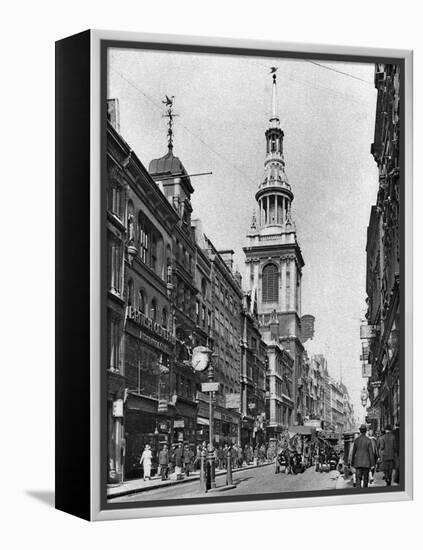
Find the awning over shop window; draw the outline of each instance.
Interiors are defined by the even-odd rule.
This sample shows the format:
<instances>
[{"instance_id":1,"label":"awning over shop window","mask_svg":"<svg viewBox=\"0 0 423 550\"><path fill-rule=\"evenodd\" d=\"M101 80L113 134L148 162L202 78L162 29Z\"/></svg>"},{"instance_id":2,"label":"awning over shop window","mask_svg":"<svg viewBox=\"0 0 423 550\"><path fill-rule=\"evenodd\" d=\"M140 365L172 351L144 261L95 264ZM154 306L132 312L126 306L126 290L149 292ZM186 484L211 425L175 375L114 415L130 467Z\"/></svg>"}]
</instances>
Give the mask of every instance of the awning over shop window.
<instances>
[{"instance_id":1,"label":"awning over shop window","mask_svg":"<svg viewBox=\"0 0 423 550\"><path fill-rule=\"evenodd\" d=\"M198 417L197 418L197 424L200 425L209 426L209 420L204 418Z\"/></svg>"}]
</instances>

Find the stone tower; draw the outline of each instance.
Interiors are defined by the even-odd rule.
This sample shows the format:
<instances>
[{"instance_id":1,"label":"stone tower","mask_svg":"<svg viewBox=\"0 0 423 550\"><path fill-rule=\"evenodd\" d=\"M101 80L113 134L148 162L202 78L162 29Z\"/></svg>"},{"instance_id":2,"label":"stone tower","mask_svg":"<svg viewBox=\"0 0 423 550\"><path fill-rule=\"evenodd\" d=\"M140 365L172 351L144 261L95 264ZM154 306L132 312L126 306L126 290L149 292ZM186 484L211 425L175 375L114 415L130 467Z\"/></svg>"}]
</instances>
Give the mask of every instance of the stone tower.
<instances>
[{"instance_id":1,"label":"stone tower","mask_svg":"<svg viewBox=\"0 0 423 550\"><path fill-rule=\"evenodd\" d=\"M265 132L266 146L266 154L264 164L264 173L255 196L258 206L254 213L250 229L247 234L247 244L243 249L246 256L246 266L245 283L253 298L257 303L261 332L265 340L279 343L294 357L294 369L292 387L294 397L294 414L293 423L301 422L301 413L303 409L302 382L302 360L304 349L301 340L301 284L304 262L296 236L296 230L292 215L291 206L294 196L286 174L283 146L284 135L277 110L277 92L276 71L272 77L272 109L268 127Z\"/></svg>"}]
</instances>

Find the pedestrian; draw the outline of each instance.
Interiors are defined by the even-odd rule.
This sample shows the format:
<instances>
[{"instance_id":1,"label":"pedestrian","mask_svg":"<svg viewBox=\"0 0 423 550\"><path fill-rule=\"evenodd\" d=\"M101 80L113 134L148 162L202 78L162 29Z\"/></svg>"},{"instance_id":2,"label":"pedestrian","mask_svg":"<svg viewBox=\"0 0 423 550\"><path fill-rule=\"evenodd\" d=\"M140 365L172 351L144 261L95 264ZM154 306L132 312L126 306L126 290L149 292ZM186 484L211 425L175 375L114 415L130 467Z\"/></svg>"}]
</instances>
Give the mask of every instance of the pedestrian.
<instances>
[{"instance_id":1,"label":"pedestrian","mask_svg":"<svg viewBox=\"0 0 423 550\"><path fill-rule=\"evenodd\" d=\"M395 456L397 451L396 446L396 442L395 437L391 430L392 430L391 425L387 425L385 428L385 434L381 437L380 444L380 448L382 456L382 467L384 474L384 478L387 486L390 486L392 482L392 473L394 468L395 462Z\"/></svg>"},{"instance_id":2,"label":"pedestrian","mask_svg":"<svg viewBox=\"0 0 423 550\"><path fill-rule=\"evenodd\" d=\"M244 455L243 450L241 445L239 445L237 450L238 456L237 455L238 462L238 466L240 469L243 465L244 459Z\"/></svg>"},{"instance_id":3,"label":"pedestrian","mask_svg":"<svg viewBox=\"0 0 423 550\"><path fill-rule=\"evenodd\" d=\"M378 446L376 440L374 436L373 430L369 429L367 435L368 437L371 441L373 450L374 458L375 465L370 469L369 474L369 483L372 484L374 483L374 479L375 469L378 459Z\"/></svg>"},{"instance_id":4,"label":"pedestrian","mask_svg":"<svg viewBox=\"0 0 423 550\"><path fill-rule=\"evenodd\" d=\"M258 462L258 446L256 445L253 451L253 465L256 466L257 466Z\"/></svg>"},{"instance_id":5,"label":"pedestrian","mask_svg":"<svg viewBox=\"0 0 423 550\"><path fill-rule=\"evenodd\" d=\"M179 476L182 472L183 458L183 452L182 443L179 443L174 453L174 457L175 473Z\"/></svg>"},{"instance_id":6,"label":"pedestrian","mask_svg":"<svg viewBox=\"0 0 423 550\"><path fill-rule=\"evenodd\" d=\"M184 472L187 477L189 477L190 470L192 458L193 458L193 454L187 443L184 447L183 454L183 460Z\"/></svg>"},{"instance_id":7,"label":"pedestrian","mask_svg":"<svg viewBox=\"0 0 423 550\"><path fill-rule=\"evenodd\" d=\"M140 463L143 467L143 477L144 481L152 479L151 478L151 474L152 454L150 445L146 444L143 452L140 459Z\"/></svg>"},{"instance_id":8,"label":"pedestrian","mask_svg":"<svg viewBox=\"0 0 423 550\"><path fill-rule=\"evenodd\" d=\"M362 424L359 429L360 435L354 442L352 452L352 464L356 471L356 487L361 490L363 481L363 488L368 487L370 469L375 465L375 457L371 440L366 436L367 428L366 424Z\"/></svg>"},{"instance_id":9,"label":"pedestrian","mask_svg":"<svg viewBox=\"0 0 423 550\"><path fill-rule=\"evenodd\" d=\"M196 454L193 465L194 470L196 470L200 468L201 466L201 453L202 449L201 445L197 445L196 450Z\"/></svg>"},{"instance_id":10,"label":"pedestrian","mask_svg":"<svg viewBox=\"0 0 423 550\"><path fill-rule=\"evenodd\" d=\"M269 462L273 461L275 457L274 448L274 446L270 445L269 445L267 450L266 457Z\"/></svg>"},{"instance_id":11,"label":"pedestrian","mask_svg":"<svg viewBox=\"0 0 423 550\"><path fill-rule=\"evenodd\" d=\"M249 465L251 461L251 457L250 448L248 444L245 444L244 451L244 456L247 467Z\"/></svg>"},{"instance_id":12,"label":"pedestrian","mask_svg":"<svg viewBox=\"0 0 423 550\"><path fill-rule=\"evenodd\" d=\"M234 469L236 468L237 460L238 456L237 447L236 445L232 445L231 449L231 453L232 469Z\"/></svg>"},{"instance_id":13,"label":"pedestrian","mask_svg":"<svg viewBox=\"0 0 423 550\"><path fill-rule=\"evenodd\" d=\"M166 444L164 444L159 454L159 462L161 478L162 481L166 480L168 476L169 462L169 453L168 448Z\"/></svg>"}]
</instances>

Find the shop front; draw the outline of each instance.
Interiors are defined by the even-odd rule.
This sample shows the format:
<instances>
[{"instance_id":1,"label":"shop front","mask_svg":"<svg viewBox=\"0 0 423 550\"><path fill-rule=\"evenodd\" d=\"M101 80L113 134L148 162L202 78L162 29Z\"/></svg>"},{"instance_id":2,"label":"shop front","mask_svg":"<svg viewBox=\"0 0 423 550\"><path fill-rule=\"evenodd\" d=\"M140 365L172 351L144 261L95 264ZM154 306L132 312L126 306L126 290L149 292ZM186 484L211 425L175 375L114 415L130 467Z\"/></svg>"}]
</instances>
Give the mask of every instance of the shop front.
<instances>
[{"instance_id":1,"label":"shop front","mask_svg":"<svg viewBox=\"0 0 423 550\"><path fill-rule=\"evenodd\" d=\"M163 444L171 445L174 419L175 414L174 407L168 405L165 410L159 410L159 401L148 397L129 394L126 402L125 425L125 439L126 443L125 464L125 479L133 479L142 477L142 469L139 462L146 444L150 445L153 457L152 460L152 475L157 469L159 452Z\"/></svg>"},{"instance_id":2,"label":"shop front","mask_svg":"<svg viewBox=\"0 0 423 550\"><path fill-rule=\"evenodd\" d=\"M175 416L173 426L173 432L172 443L182 443L190 445L192 448L197 444L196 429L197 411L198 407L196 402L191 401L178 396L174 402L175 412Z\"/></svg>"},{"instance_id":3,"label":"shop front","mask_svg":"<svg viewBox=\"0 0 423 550\"><path fill-rule=\"evenodd\" d=\"M108 445L107 462L107 482L111 484L123 482L123 468L125 453L125 442L123 425L124 417L123 397L124 395L124 380L120 373L108 371L107 376L108 391L107 394L107 441Z\"/></svg>"}]
</instances>

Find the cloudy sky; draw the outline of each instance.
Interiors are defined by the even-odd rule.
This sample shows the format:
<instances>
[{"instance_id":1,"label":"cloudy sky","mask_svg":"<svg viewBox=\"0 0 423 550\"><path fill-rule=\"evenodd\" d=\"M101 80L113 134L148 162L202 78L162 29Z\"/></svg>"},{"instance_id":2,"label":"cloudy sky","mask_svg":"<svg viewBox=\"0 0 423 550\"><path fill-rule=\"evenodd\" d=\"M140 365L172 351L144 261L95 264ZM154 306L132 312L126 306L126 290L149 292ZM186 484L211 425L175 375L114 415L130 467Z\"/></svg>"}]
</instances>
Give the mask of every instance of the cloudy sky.
<instances>
[{"instance_id":1,"label":"cloudy sky","mask_svg":"<svg viewBox=\"0 0 423 550\"><path fill-rule=\"evenodd\" d=\"M148 168L149 161L165 154L167 149L166 122L162 100L165 95L174 96L175 112L180 115L175 120L174 152L182 161L188 173L213 171L213 175L192 178L194 217L202 219L204 231L219 248L234 248L240 273L244 274L243 247L256 203L254 197L262 176L265 150L265 133L271 108L271 80L268 67L278 66L278 103L281 125L285 133L284 148L287 176L294 194L293 211L298 240L304 257L302 311L316 316L315 339L305 345L310 353L323 353L327 356L330 374L344 380L354 400L356 413L363 415L359 394L363 384L361 376L359 327L365 313L366 230L372 204L376 201L377 183L377 168L370 151L374 131L376 96L373 80L374 65L352 63L316 62L304 60L242 57L111 49L109 53L108 74L108 97L119 98L121 134Z\"/></svg>"}]
</instances>

